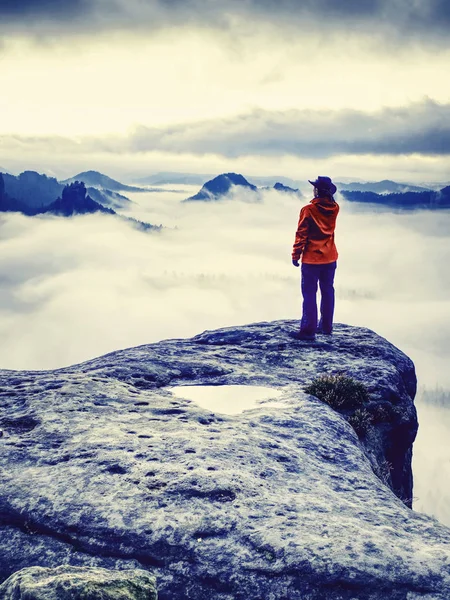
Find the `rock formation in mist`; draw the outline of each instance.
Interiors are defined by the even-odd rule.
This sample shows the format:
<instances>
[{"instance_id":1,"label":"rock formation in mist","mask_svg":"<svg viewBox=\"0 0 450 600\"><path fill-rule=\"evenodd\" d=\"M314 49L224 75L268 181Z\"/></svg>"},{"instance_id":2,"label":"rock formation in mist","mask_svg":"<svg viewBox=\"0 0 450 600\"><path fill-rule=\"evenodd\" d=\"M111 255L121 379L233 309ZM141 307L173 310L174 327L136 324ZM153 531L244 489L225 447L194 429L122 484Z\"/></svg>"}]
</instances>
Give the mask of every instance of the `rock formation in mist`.
<instances>
[{"instance_id":1,"label":"rock formation in mist","mask_svg":"<svg viewBox=\"0 0 450 600\"><path fill-rule=\"evenodd\" d=\"M240 189L254 193L255 199L259 199L258 193L259 188L249 182L246 178L239 174L233 173L226 173L218 176L206 182L197 194L183 201L185 202L194 201L215 201L220 200L225 197L234 189ZM276 182L272 187L263 187L259 189L265 190L274 189L281 192L288 193L292 193L301 196L301 192L297 189L286 186L280 182Z\"/></svg>"},{"instance_id":2,"label":"rock formation in mist","mask_svg":"<svg viewBox=\"0 0 450 600\"><path fill-rule=\"evenodd\" d=\"M59 198L45 209L45 212L67 217L77 214L83 214L102 213L112 215L131 224L135 227L143 231L152 230L160 230L162 226L157 226L119 215L112 209L104 206L96 202L88 195L84 183L76 181L65 186L61 198Z\"/></svg>"},{"instance_id":3,"label":"rock formation in mist","mask_svg":"<svg viewBox=\"0 0 450 600\"><path fill-rule=\"evenodd\" d=\"M431 190L420 192L410 192L390 194L377 194L372 192L350 191L342 191L341 193L347 200L362 203L371 203L380 204L390 208L413 209L423 208L426 209L433 209L450 208L450 185L438 191Z\"/></svg>"},{"instance_id":4,"label":"rock formation in mist","mask_svg":"<svg viewBox=\"0 0 450 600\"><path fill-rule=\"evenodd\" d=\"M299 197L302 197L303 195L298 188L293 188L285 185L280 182L276 182L272 187L268 186L264 186L259 189L264 190L275 190L279 192L291 194L294 194Z\"/></svg>"},{"instance_id":5,"label":"rock formation in mist","mask_svg":"<svg viewBox=\"0 0 450 600\"><path fill-rule=\"evenodd\" d=\"M239 188L256 194L258 190L256 186L248 182L242 175L234 173L226 173L218 176L211 180L206 182L198 193L182 202L197 201L216 201L221 199L227 195L233 188Z\"/></svg>"},{"instance_id":6,"label":"rock formation in mist","mask_svg":"<svg viewBox=\"0 0 450 600\"><path fill-rule=\"evenodd\" d=\"M0 173L0 190L3 183L3 190L0 194L0 212L20 212L28 216L35 216L45 214L52 214L63 217L70 217L76 215L100 213L112 215L130 224L137 229L143 231L154 231L162 229L162 225L157 226L117 214L113 209L106 207L92 199L88 194L84 183L76 181L63 187L61 196L51 203L42 208L32 207L17 200L6 194L2 176Z\"/></svg>"},{"instance_id":7,"label":"rock formation in mist","mask_svg":"<svg viewBox=\"0 0 450 600\"><path fill-rule=\"evenodd\" d=\"M25 204L12 197L6 192L5 177L8 177L4 174L0 173L0 212L8 212L13 211L18 212L22 212L25 214L35 214L36 209L31 209Z\"/></svg>"},{"instance_id":8,"label":"rock formation in mist","mask_svg":"<svg viewBox=\"0 0 450 600\"><path fill-rule=\"evenodd\" d=\"M63 186L54 178L29 170L22 172L19 176L8 175L4 175L5 190L9 197L14 198L20 205L24 205L31 209L41 209L55 201L62 192Z\"/></svg>"},{"instance_id":9,"label":"rock formation in mist","mask_svg":"<svg viewBox=\"0 0 450 600\"><path fill-rule=\"evenodd\" d=\"M302 196L302 194L298 188L293 188L285 185L279 182L276 182L273 187L273 189L280 192L287 193L296 194L294 195Z\"/></svg>"},{"instance_id":10,"label":"rock formation in mist","mask_svg":"<svg viewBox=\"0 0 450 600\"><path fill-rule=\"evenodd\" d=\"M450 530L430 517L411 511L412 486L411 455L418 424L414 404L416 381L413 363L399 349L367 329L337 324L332 337L321 336L313 343L292 340L289 333L298 329L298 321L279 321L207 331L190 339L174 339L119 351L70 367L49 371L0 371L1 420L0 511L0 581L30 565L52 568L62 565L144 570L155 576L160 600L388 600L447 600L450 596ZM174 385L225 385L265 386L282 392L276 403L265 402L237 414L224 414L213 405L208 409L171 393ZM364 427L357 427L356 410L336 410L305 391L305 386L323 374L345 374L366 384L371 397L364 407Z\"/></svg>"},{"instance_id":11,"label":"rock formation in mist","mask_svg":"<svg viewBox=\"0 0 450 600\"><path fill-rule=\"evenodd\" d=\"M54 178L32 171L25 171L18 176L6 174L3 175L6 192L10 200L7 208L1 210L18 211L30 215L36 214L40 211L45 212L45 209L61 196L65 186ZM130 203L129 199L113 191L106 189L99 189L87 187L87 191L94 200L103 205L108 205L120 208Z\"/></svg>"},{"instance_id":12,"label":"rock formation in mist","mask_svg":"<svg viewBox=\"0 0 450 600\"><path fill-rule=\"evenodd\" d=\"M77 214L88 214L98 212L113 215L117 214L114 210L107 208L96 202L88 195L84 182L76 181L65 186L60 197L47 207L44 212L48 212L67 217Z\"/></svg>"},{"instance_id":13,"label":"rock formation in mist","mask_svg":"<svg viewBox=\"0 0 450 600\"><path fill-rule=\"evenodd\" d=\"M42 207L34 206L12 197L5 190L6 186L3 184L3 191L0 195L0 210L5 211L18 211L30 216L34 216L47 213L68 217L77 214L85 214L99 212L107 214L116 215L115 211L96 202L88 195L84 183L80 182L76 182L62 188L61 196L50 203Z\"/></svg>"}]
</instances>

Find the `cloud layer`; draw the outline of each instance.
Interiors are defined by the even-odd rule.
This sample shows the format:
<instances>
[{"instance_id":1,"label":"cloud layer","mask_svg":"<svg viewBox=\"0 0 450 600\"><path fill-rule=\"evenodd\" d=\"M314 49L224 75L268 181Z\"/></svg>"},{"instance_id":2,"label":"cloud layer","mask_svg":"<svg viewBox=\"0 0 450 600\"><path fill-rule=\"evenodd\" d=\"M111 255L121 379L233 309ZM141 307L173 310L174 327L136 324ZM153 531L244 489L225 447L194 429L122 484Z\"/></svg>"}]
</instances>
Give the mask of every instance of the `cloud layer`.
<instances>
[{"instance_id":1,"label":"cloud layer","mask_svg":"<svg viewBox=\"0 0 450 600\"><path fill-rule=\"evenodd\" d=\"M28 152L47 153L61 152L75 155L94 153L121 154L138 154L150 152L159 152L172 154L215 155L230 158L253 156L283 156L288 155L305 158L325 158L340 155L406 155L445 156L450 154L450 104L440 104L429 99L406 107L386 108L373 114L355 110L291 110L280 112L260 110L230 118L201 121L158 128L139 126L127 136L110 136L102 138L86 137L75 140L65 137L32 137L4 135L0 137L0 148L5 156L26 147Z\"/></svg>"},{"instance_id":2,"label":"cloud layer","mask_svg":"<svg viewBox=\"0 0 450 600\"><path fill-rule=\"evenodd\" d=\"M155 235L143 234L108 216L92 215L63 220L49 217L36 219L14 214L1 214L0 265L0 368L25 369L52 368L78 362L117 349L169 338L188 337L207 329L259 321L301 317L300 270L291 266L290 253L301 202L295 197L267 191L263 204L243 202L239 196L220 203L180 203L180 194L135 194L132 214L137 218L178 228ZM335 239L340 253L336 281L336 321L372 328L406 352L416 363L420 385L433 390L437 385L449 391L450 287L450 212L421 212L404 214L374 211L342 202ZM442 450L449 435L441 414L421 422L416 478L419 508L450 520L448 478L435 476L444 472L439 461L449 458Z\"/></svg>"},{"instance_id":3,"label":"cloud layer","mask_svg":"<svg viewBox=\"0 0 450 600\"><path fill-rule=\"evenodd\" d=\"M0 320L4 344L0 353L0 365L12 368L41 368L67 364L119 347L152 341L164 337L191 335L200 330L235 323L299 315L298 270L291 268L290 253L301 200L269 190L262 205L231 198L228 202L180 204L183 195L173 193L133 195L132 217L177 228L157 235L140 233L108 216L96 215L70 219L28 218L14 214L3 214L0 269L3 293ZM438 380L441 365L448 360L450 273L446 267L450 260L449 213L422 212L399 215L383 212L373 214L369 209L343 202L337 235L341 263L337 283L340 297L337 319L372 327L393 341L416 352L426 368L427 382L450 385L450 379ZM425 348L429 358L419 355ZM92 328L99 333L92 337Z\"/></svg>"},{"instance_id":4,"label":"cloud layer","mask_svg":"<svg viewBox=\"0 0 450 600\"><path fill-rule=\"evenodd\" d=\"M450 104L442 105L431 100L427 100L407 107L389 108L371 114L355 110L291 110L284 112L273 112L258 110L252 113L227 119L173 126L166 129L138 128L129 140L129 150L136 152L148 151L155 149L171 152L189 152L203 154L213 153L231 157L246 155L291 155L323 158L339 154L414 154L437 155L450 153Z\"/></svg>"}]
</instances>

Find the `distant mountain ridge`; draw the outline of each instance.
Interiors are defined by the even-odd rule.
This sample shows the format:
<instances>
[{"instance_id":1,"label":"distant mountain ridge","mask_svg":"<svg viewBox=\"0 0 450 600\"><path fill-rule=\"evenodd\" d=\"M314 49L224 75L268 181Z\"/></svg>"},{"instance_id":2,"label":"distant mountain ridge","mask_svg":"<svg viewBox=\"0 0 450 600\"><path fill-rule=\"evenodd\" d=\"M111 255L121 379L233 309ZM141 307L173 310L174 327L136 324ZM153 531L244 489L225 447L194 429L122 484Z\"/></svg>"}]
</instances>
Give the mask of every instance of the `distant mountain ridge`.
<instances>
[{"instance_id":1,"label":"distant mountain ridge","mask_svg":"<svg viewBox=\"0 0 450 600\"><path fill-rule=\"evenodd\" d=\"M257 192L258 188L254 185L249 183L242 175L234 173L224 173L205 183L199 192L193 196L183 201L213 201L218 200L229 193L230 190L235 186L241 187L253 192Z\"/></svg>"},{"instance_id":2,"label":"distant mountain ridge","mask_svg":"<svg viewBox=\"0 0 450 600\"><path fill-rule=\"evenodd\" d=\"M401 193L412 192L425 192L430 191L431 188L422 187L403 183L399 183L391 180L384 180L377 182L353 182L347 183L337 182L336 185L339 191L349 191L372 192L379 194Z\"/></svg>"},{"instance_id":3,"label":"distant mountain ridge","mask_svg":"<svg viewBox=\"0 0 450 600\"><path fill-rule=\"evenodd\" d=\"M135 219L118 215L113 209L106 207L92 199L88 194L84 182L76 181L64 186L60 197L45 206L33 206L10 196L6 191L4 177L0 172L0 212L20 212L28 216L36 216L44 214L52 214L57 216L68 217L76 215L99 213L112 215L120 219L128 222L139 229L144 231L151 230L158 230L163 229L161 225L157 226L142 222Z\"/></svg>"},{"instance_id":4,"label":"distant mountain ridge","mask_svg":"<svg viewBox=\"0 0 450 600\"><path fill-rule=\"evenodd\" d=\"M394 208L410 209L421 208L433 209L446 208L450 208L450 186L447 186L438 191L430 190L419 192L410 192L391 194L377 194L372 192L350 191L343 191L342 194L346 200L355 202L380 204Z\"/></svg>"},{"instance_id":5,"label":"distant mountain ridge","mask_svg":"<svg viewBox=\"0 0 450 600\"><path fill-rule=\"evenodd\" d=\"M373 203L396 208L410 209L419 208L450 208L450 186L445 187L438 191L417 186L410 186L414 189L420 191L410 191L378 194L371 191L342 190L341 193L345 199L356 202L365 203ZM235 173L225 173L215 177L204 184L198 193L182 202L202 201L206 202L217 201L227 196L233 188L239 188L255 194L255 201L263 200L260 191L274 189L282 193L289 193L301 196L301 192L297 189L287 186L277 181L272 188L259 188L249 182L243 175ZM397 188L405 189L405 185L387 180L377 183L378 188L385 190L387 185ZM347 184L351 187L354 184ZM358 182L358 186L363 185Z\"/></svg>"},{"instance_id":6,"label":"distant mountain ridge","mask_svg":"<svg viewBox=\"0 0 450 600\"><path fill-rule=\"evenodd\" d=\"M61 195L51 202L44 205L37 206L20 198L16 198L7 193L4 176L0 173L0 211L5 212L20 212L28 216L34 216L42 214L49 213L65 216L70 216L74 214L84 214L88 213L101 212L116 215L115 211L105 207L91 199L87 194L84 183L76 182L63 187Z\"/></svg>"},{"instance_id":7,"label":"distant mountain ridge","mask_svg":"<svg viewBox=\"0 0 450 600\"><path fill-rule=\"evenodd\" d=\"M44 208L56 200L62 193L65 185L57 181L57 179L34 171L25 171L17 176L3 173L5 191L9 197L14 199L24 206L31 208ZM100 189L87 187L87 191L95 200L103 205L110 205L116 208L121 208L126 204L130 203L129 199L116 192L105 189Z\"/></svg>"},{"instance_id":8,"label":"distant mountain ridge","mask_svg":"<svg viewBox=\"0 0 450 600\"><path fill-rule=\"evenodd\" d=\"M249 182L243 175L235 173L224 173L213 178L205 183L199 192L183 201L183 202L200 201L208 202L213 201L218 201L224 197L234 188L241 188L255 194L255 200L261 200L262 198L259 193L264 190L274 189L277 191L285 193L292 193L297 195L301 195L298 189L291 188L277 181L272 188L266 187L260 188Z\"/></svg>"},{"instance_id":9,"label":"distant mountain ridge","mask_svg":"<svg viewBox=\"0 0 450 600\"><path fill-rule=\"evenodd\" d=\"M188 185L203 185L207 182L214 179L216 175L212 174L186 173L182 172L159 172L149 176L135 178L135 182L148 185L165 185L169 184ZM292 187L298 186L302 182L280 175L278 176L252 176L246 178L249 183L258 186L272 186L281 180L286 184Z\"/></svg>"},{"instance_id":10,"label":"distant mountain ridge","mask_svg":"<svg viewBox=\"0 0 450 600\"><path fill-rule=\"evenodd\" d=\"M439 188L434 184L429 186L423 185L415 185L408 183L402 183L386 179L381 181L366 181L357 178L341 177L332 177L339 191L368 191L380 194L412 192L420 192ZM152 175L135 179L137 183L152 185L182 184L189 185L203 185L207 182L214 179L216 176L212 174L208 174L173 172L169 171L167 172L159 172ZM300 179L294 179L283 176L250 176L246 178L248 182L254 185L263 187L268 186L272 187L275 184L282 181L284 185L293 189L306 187L308 178ZM441 189L446 184L441 184Z\"/></svg>"},{"instance_id":11,"label":"distant mountain ridge","mask_svg":"<svg viewBox=\"0 0 450 600\"><path fill-rule=\"evenodd\" d=\"M193 185L202 185L215 176L211 174L197 174L177 172L159 172L152 175L135 179L136 183L147 185L165 185L170 184Z\"/></svg>"},{"instance_id":12,"label":"distant mountain ridge","mask_svg":"<svg viewBox=\"0 0 450 600\"><path fill-rule=\"evenodd\" d=\"M263 187L275 188L275 186L281 182L285 182L280 185L282 185L295 189L302 185L307 184L306 180L302 181L293 179L285 176L277 175L279 176L250 176L248 179L256 185Z\"/></svg>"},{"instance_id":13,"label":"distant mountain ridge","mask_svg":"<svg viewBox=\"0 0 450 600\"><path fill-rule=\"evenodd\" d=\"M3 176L5 191L9 196L21 203L31 208L41 208L50 204L58 198L62 192L64 186L59 183L56 178L50 177L44 174L40 174L34 171L27 170L16 176L5 174Z\"/></svg>"},{"instance_id":14,"label":"distant mountain ridge","mask_svg":"<svg viewBox=\"0 0 450 600\"><path fill-rule=\"evenodd\" d=\"M109 190L115 192L146 192L146 189L123 184L97 171L91 170L77 174L73 177L67 179L60 182L65 185L77 181L83 181L87 187L99 188Z\"/></svg>"}]
</instances>

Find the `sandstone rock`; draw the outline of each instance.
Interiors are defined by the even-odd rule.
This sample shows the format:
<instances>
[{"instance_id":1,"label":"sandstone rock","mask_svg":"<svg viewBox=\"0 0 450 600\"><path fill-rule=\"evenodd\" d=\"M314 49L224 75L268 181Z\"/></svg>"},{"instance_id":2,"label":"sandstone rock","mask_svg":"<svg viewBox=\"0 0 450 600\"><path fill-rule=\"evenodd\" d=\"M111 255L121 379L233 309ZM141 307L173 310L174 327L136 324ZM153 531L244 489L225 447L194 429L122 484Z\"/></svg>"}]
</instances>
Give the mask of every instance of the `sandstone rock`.
<instances>
[{"instance_id":1,"label":"sandstone rock","mask_svg":"<svg viewBox=\"0 0 450 600\"><path fill-rule=\"evenodd\" d=\"M116 572L98 568L61 566L53 569L38 567L26 568L14 574L0 586L0 599L5 600L157 600L155 583L155 579L145 571L139 570Z\"/></svg>"},{"instance_id":2,"label":"sandstone rock","mask_svg":"<svg viewBox=\"0 0 450 600\"><path fill-rule=\"evenodd\" d=\"M435 596L440 600L450 599L450 530L431 518L411 510L411 449L418 425L413 400L416 384L413 364L403 353L368 329L337 325L334 335L311 343L292 340L288 334L299 326L295 321L276 321L207 332L186 340L170 340L120 351L64 369L41 372L0 371L2 426L0 480L0 577L4 579L20 568L35 565L53 567L61 564L122 569L142 568L156 576L160 600L403 600ZM378 416L366 436L359 438L343 416L302 389L319 374L344 372L366 383L373 397L367 408ZM278 406L264 405L232 416L204 409L171 393L173 385L265 385L282 391Z\"/></svg>"}]
</instances>

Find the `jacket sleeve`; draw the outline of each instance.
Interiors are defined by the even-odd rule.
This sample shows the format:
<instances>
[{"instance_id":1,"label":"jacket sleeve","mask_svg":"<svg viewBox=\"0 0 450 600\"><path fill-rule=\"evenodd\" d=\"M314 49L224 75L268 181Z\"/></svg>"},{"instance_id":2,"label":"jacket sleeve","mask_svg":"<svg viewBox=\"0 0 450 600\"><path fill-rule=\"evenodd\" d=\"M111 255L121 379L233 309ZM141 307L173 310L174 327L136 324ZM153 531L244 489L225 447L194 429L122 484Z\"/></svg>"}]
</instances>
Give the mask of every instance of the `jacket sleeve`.
<instances>
[{"instance_id":1,"label":"jacket sleeve","mask_svg":"<svg viewBox=\"0 0 450 600\"><path fill-rule=\"evenodd\" d=\"M309 225L309 214L308 207L306 206L301 209L294 243L292 253L292 260L298 260L303 252L306 245L308 239Z\"/></svg>"}]
</instances>

